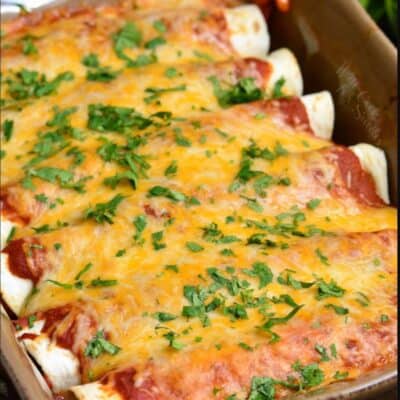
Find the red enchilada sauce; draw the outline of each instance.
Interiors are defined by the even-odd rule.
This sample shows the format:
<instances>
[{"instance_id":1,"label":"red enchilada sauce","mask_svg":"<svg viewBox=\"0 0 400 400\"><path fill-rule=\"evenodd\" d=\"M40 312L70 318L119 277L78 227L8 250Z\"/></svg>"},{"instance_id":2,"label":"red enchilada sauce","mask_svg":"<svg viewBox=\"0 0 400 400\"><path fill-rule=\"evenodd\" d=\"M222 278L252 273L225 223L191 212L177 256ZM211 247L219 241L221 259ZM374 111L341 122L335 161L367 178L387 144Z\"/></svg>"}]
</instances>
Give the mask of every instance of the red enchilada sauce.
<instances>
[{"instance_id":1,"label":"red enchilada sauce","mask_svg":"<svg viewBox=\"0 0 400 400\"><path fill-rule=\"evenodd\" d=\"M47 268L48 264L45 257L46 252L43 246L40 245L38 239L33 239L29 240L25 239L17 239L12 241L3 249L3 253L8 254L8 261L9 269L14 275L23 279L30 279L35 285L39 281L45 269Z\"/></svg>"},{"instance_id":2,"label":"red enchilada sauce","mask_svg":"<svg viewBox=\"0 0 400 400\"><path fill-rule=\"evenodd\" d=\"M334 161L338 167L345 186L350 193L361 203L374 207L382 207L386 205L377 193L375 183L373 177L368 172L363 169L357 156L352 151L345 147L341 146L335 146L329 153L334 155Z\"/></svg>"}]
</instances>

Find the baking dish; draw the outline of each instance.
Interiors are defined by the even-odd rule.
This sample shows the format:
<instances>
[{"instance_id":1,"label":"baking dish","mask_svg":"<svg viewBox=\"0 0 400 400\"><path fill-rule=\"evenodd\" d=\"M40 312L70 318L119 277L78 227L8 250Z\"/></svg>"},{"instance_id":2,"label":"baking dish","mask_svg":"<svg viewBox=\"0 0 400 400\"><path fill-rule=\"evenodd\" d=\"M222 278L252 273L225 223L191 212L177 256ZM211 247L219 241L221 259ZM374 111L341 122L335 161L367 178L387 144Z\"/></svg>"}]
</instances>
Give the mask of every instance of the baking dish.
<instances>
[{"instance_id":1,"label":"baking dish","mask_svg":"<svg viewBox=\"0 0 400 400\"><path fill-rule=\"evenodd\" d=\"M351 144L362 141L374 144L384 149L388 157L390 170L391 198L396 203L397 160L395 150L397 146L396 129L396 54L393 47L363 12L357 2L342 0L325 4L322 8L316 0L296 1L290 14L276 14L271 17L270 26L273 47L286 46L294 50L301 64L307 91L316 91L326 88L334 95L337 111L335 139L338 143ZM30 370L30 366L13 339L7 322L2 320L2 359L23 398L30 399L46 398ZM313 395L315 399L346 398L357 398L368 395L375 396L382 390L394 384L396 377L396 368L394 367L364 377L358 381L335 385Z\"/></svg>"}]
</instances>

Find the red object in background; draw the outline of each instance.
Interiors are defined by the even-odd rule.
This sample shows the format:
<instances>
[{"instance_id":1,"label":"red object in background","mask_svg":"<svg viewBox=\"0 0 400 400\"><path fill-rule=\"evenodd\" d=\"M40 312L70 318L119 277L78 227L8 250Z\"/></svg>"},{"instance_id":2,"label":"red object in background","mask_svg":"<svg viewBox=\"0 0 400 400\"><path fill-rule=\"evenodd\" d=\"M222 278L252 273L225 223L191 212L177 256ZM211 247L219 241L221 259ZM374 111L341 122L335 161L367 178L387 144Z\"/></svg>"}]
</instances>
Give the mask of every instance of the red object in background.
<instances>
[{"instance_id":1,"label":"red object in background","mask_svg":"<svg viewBox=\"0 0 400 400\"><path fill-rule=\"evenodd\" d=\"M254 0L253 2L260 6L265 14L266 18L268 18L274 6L280 11L283 12L288 12L290 8L290 6L291 0Z\"/></svg>"}]
</instances>

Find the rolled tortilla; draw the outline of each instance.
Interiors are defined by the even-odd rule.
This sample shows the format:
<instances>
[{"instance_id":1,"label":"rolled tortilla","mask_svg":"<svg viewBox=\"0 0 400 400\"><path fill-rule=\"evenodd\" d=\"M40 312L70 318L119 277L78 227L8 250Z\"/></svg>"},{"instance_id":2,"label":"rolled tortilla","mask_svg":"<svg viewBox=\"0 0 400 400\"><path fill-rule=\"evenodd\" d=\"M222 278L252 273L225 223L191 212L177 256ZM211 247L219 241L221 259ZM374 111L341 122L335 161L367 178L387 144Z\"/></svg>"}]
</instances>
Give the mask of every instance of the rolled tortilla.
<instances>
[{"instance_id":1,"label":"rolled tortilla","mask_svg":"<svg viewBox=\"0 0 400 400\"><path fill-rule=\"evenodd\" d=\"M267 92L271 97L276 83L280 80L284 80L281 90L284 95L290 95L301 96L303 93L303 80L299 64L293 52L286 48L282 48L271 52L266 59L272 66L272 71L269 83L267 88Z\"/></svg>"},{"instance_id":2,"label":"rolled tortilla","mask_svg":"<svg viewBox=\"0 0 400 400\"><path fill-rule=\"evenodd\" d=\"M357 155L357 156L364 170L370 173L375 182L377 194L379 195L386 204L390 204L389 193L388 180L387 163L384 151L372 145L363 143L348 147Z\"/></svg>"},{"instance_id":3,"label":"rolled tortilla","mask_svg":"<svg viewBox=\"0 0 400 400\"><path fill-rule=\"evenodd\" d=\"M317 137L324 139L331 140L333 132L335 113L333 100L331 94L327 91L323 91L318 93L302 96L301 99L307 111L311 127Z\"/></svg>"},{"instance_id":4,"label":"rolled tortilla","mask_svg":"<svg viewBox=\"0 0 400 400\"><path fill-rule=\"evenodd\" d=\"M0 259L1 295L3 300L12 311L18 316L26 300L30 294L32 290L34 285L32 281L28 279L21 278L12 273L10 269L9 262L9 255L5 253L0 253Z\"/></svg>"},{"instance_id":5,"label":"rolled tortilla","mask_svg":"<svg viewBox=\"0 0 400 400\"><path fill-rule=\"evenodd\" d=\"M2 214L0 216L0 246L1 246L0 250L2 250L5 246L7 242L7 240L13 229L17 227L19 225L14 222L10 220Z\"/></svg>"},{"instance_id":6,"label":"rolled tortilla","mask_svg":"<svg viewBox=\"0 0 400 400\"><path fill-rule=\"evenodd\" d=\"M230 40L233 47L241 57L249 57L264 56L268 53L270 44L270 39L266 22L260 9L255 5L244 5L231 9L226 9L224 12L230 34Z\"/></svg>"},{"instance_id":7,"label":"rolled tortilla","mask_svg":"<svg viewBox=\"0 0 400 400\"><path fill-rule=\"evenodd\" d=\"M123 400L119 393L114 390L107 388L99 382L93 382L85 385L70 387L70 391L75 395L78 400Z\"/></svg>"},{"instance_id":8,"label":"rolled tortilla","mask_svg":"<svg viewBox=\"0 0 400 400\"><path fill-rule=\"evenodd\" d=\"M32 327L17 331L17 338L19 338L29 353L41 367L49 382L51 383L53 392L57 393L68 389L69 387L80 384L80 372L79 368L80 364L78 359L70 350L63 348L50 340L47 335L41 333L45 323L44 319L33 322Z\"/></svg>"}]
</instances>

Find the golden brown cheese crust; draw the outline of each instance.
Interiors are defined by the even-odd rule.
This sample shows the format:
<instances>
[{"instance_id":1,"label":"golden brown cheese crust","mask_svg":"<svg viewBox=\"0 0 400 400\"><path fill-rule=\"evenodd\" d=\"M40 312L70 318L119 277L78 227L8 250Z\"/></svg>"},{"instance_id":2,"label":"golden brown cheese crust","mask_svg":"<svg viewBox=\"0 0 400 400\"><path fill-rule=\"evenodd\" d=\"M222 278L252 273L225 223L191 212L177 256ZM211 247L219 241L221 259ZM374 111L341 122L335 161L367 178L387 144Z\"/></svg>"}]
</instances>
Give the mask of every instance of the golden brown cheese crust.
<instances>
[{"instance_id":1,"label":"golden brown cheese crust","mask_svg":"<svg viewBox=\"0 0 400 400\"><path fill-rule=\"evenodd\" d=\"M22 333L20 341L48 338L53 346L69 350L79 361L81 383L97 379L107 393L118 393L125 400L185 400L224 399L237 393L239 399L248 397L255 376L287 383L273 383L277 399L298 388L304 366L312 366L324 378L303 387L308 389L343 379L354 379L367 372L395 362L396 352L396 210L384 206L370 177L351 150L314 137L303 103L297 98L253 102L214 112L220 108L210 76L233 88L243 79L253 78L254 90L265 90L271 75L271 64L254 59L225 60L236 55L231 46L222 10L208 0L163 2L170 10L154 11L154 0L137 0L135 5L145 11L132 10L132 1L93 8L57 9L23 16L4 24L6 34L2 70L9 78L24 67L48 74L49 79L69 70L75 79L63 81L51 95L7 106L5 117L14 121L14 136L4 144L6 166L1 197L2 215L21 226L3 251L4 265L11 275L32 282L36 288L21 311L15 329L28 329L36 322L44 322L40 333ZM168 45L156 48L158 63L118 71L127 66L113 47L113 37L128 21L133 21L143 34L143 42L156 38L155 22L161 22ZM160 118L150 128L115 131L89 129L88 106L100 103L107 106L134 107L140 118ZM108 143L125 153L129 140L146 139L133 149L134 158L146 166L133 184L127 180L106 185L104 180L127 171L127 164L107 160L103 146ZM44 132L53 131L55 114L75 107L60 126L70 135L67 146L30 165ZM110 83L87 81L83 57L97 52L101 64L119 72ZM75 182L84 177L82 193L59 184L61 177L38 179L38 168L52 168L73 173ZM184 87L188 89L163 93L156 101L146 99L152 88ZM125 197L111 213L95 213L119 193ZM30 34L38 53L22 54L25 34ZM125 50L130 59L149 53L142 48ZM209 12L193 8L180 12L172 6L205 5ZM204 289L194 297L184 293L187 287ZM105 347L95 341L100 331L109 345ZM280 11L287 11L288 1L277 1ZM3 84L2 97L10 101L8 86ZM260 0L267 14L272 2ZM205 294L207 301L188 310ZM71 127L87 135L82 141ZM29 169L32 182L22 180ZM237 5L229 0L218 5ZM166 70L175 69L171 79Z\"/></svg>"},{"instance_id":2,"label":"golden brown cheese crust","mask_svg":"<svg viewBox=\"0 0 400 400\"><path fill-rule=\"evenodd\" d=\"M81 361L82 376L84 381L89 370L95 371L101 364L100 360L84 358L83 353L86 346L82 340L89 339L91 335L80 336L78 344L74 342L74 327L81 319L94 321L89 324L92 333L99 327L105 327L111 341L122 348L121 354L109 359L110 364L101 373L117 368L119 372L110 372L101 379L101 383L127 400L145 399L205 399L218 387L217 398L223 399L229 395L246 393L253 376L263 376L285 381L289 375L297 376L292 366L298 359L305 365L317 363L323 372L325 384L335 381L335 371L347 372L350 380L366 372L394 362L397 350L396 327L396 313L392 303L395 292L397 234L393 229L373 233L351 234L327 238L302 239L286 250L274 250L262 260L273 270L274 278L288 270L297 271L294 276L302 281L311 281L313 273L328 282L333 278L345 292L341 297L328 296L318 300L316 287L297 289L274 282L266 288L269 299L284 293L305 306L290 321L272 329L281 337L278 343L268 343L269 334L259 328L264 321L249 311L248 320L221 323L227 317L217 311L210 315L211 325L203 329L194 321L180 317L175 321L161 323L163 327L180 333L179 340L186 346L179 351L169 348L162 337L163 329L158 330L147 315L137 315L130 326L128 316L133 310L124 309L123 305L116 306L119 301L109 289L102 307L113 307L115 313L123 313L124 327L117 325L111 331L107 330L111 317L104 313L95 313L101 309L90 302L72 308L68 306L35 314L37 320L46 320L44 330L54 342L73 351ZM179 274L173 274L163 290L167 292L180 288ZM159 298L160 302L148 314L156 310L167 310L179 316L179 312ZM316 247L329 259L329 266L323 266L313 252ZM334 304L349 310L346 315L336 314L327 304ZM142 286L145 296L151 296L148 287L157 286L157 277L148 285ZM202 267L193 265L192 275L201 273ZM278 388L278 398L289 392L285 389ZM324 362L318 348L327 349ZM147 357L143 357L143 346L151 350ZM23 328L28 324L25 317L18 322ZM358 303L364 298L368 299L368 305ZM137 343L133 343L127 338L136 336ZM156 328L151 336L148 324ZM237 271L244 271L246 265L241 264ZM278 306L278 315L287 312ZM185 334L181 332L190 326L191 330ZM353 266L353 271L347 271L348 264ZM245 348L238 345L241 341L247 344ZM202 337L201 341L196 343L195 337ZM150 306L150 297L144 301ZM365 297L358 297L361 290ZM126 369L118 366L131 365ZM379 265L373 261L379 258ZM358 278L362 274L362 283Z\"/></svg>"},{"instance_id":3,"label":"golden brown cheese crust","mask_svg":"<svg viewBox=\"0 0 400 400\"><path fill-rule=\"evenodd\" d=\"M301 142L307 138L315 143L316 148L324 146L329 143L314 137L309 122L304 106L298 98L292 98L239 105L225 111L194 116L193 121L173 124L164 128L165 136L158 144L159 149L173 145L175 128L184 130L186 137L193 141L206 134L209 138L207 145L208 150L211 146L216 149L228 145L230 149L245 146L250 139L258 141L267 139L266 130L270 129L271 138L276 138L275 142L290 143L292 138L297 136L297 145L293 144L288 150L293 151L303 151L307 150ZM53 214L70 206L76 208L78 202L82 202L88 195L67 190L61 190L57 186L34 178L34 183L37 192L49 198L63 198L66 204L60 205L52 210L45 204L36 199L37 193L25 188L22 182L3 187L1 196L2 215L13 221L22 221L24 225L41 225L40 216L45 213L50 220L62 218L65 222L71 219L67 214L57 216ZM107 164L107 168L103 168L104 162L93 150L100 147L98 137L89 138L82 144L76 141L82 151L85 150L86 158L84 162L73 170L77 177L91 176L88 184L92 187L99 185L108 176L121 171L119 165ZM47 159L43 165L62 167L67 169L70 160L62 154ZM154 140L160 128L148 130L148 138L154 137L151 146L145 146L144 153L148 151L154 151ZM217 133L228 131L232 137L236 138L234 143L230 145ZM263 114L267 115L269 120L257 121L254 116ZM234 116L237 121L236 127L232 128L230 122ZM241 157L239 148L233 156ZM252 131L244 132L250 124ZM198 123L201 127L193 127L194 122ZM190 169L190 158L188 161L186 168ZM286 138L283 132L283 128L287 133ZM204 155L205 161L208 156Z\"/></svg>"}]
</instances>

